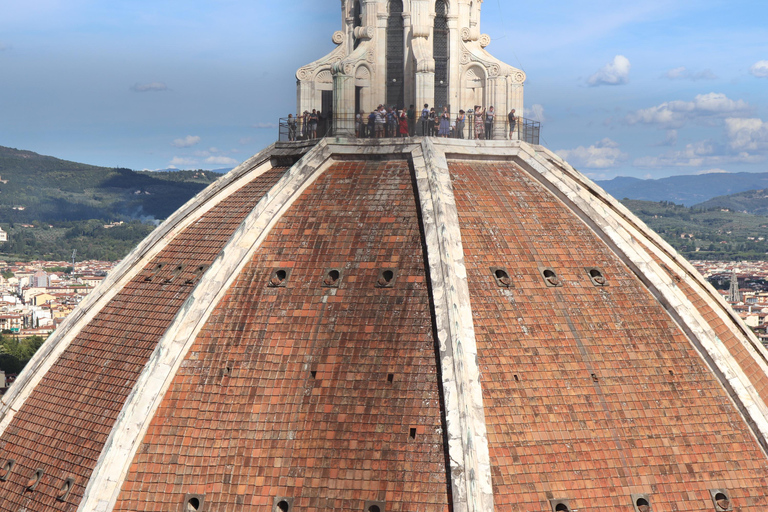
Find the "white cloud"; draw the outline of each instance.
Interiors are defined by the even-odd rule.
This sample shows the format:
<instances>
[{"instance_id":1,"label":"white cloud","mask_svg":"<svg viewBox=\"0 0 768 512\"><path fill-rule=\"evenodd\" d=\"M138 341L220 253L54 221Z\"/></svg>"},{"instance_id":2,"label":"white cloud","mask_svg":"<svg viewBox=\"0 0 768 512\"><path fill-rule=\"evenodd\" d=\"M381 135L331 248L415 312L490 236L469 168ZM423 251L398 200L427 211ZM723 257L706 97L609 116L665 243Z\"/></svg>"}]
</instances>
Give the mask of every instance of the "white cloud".
<instances>
[{"instance_id":1,"label":"white cloud","mask_svg":"<svg viewBox=\"0 0 768 512\"><path fill-rule=\"evenodd\" d=\"M580 146L571 150L559 150L555 152L565 160L576 167L580 167L602 169L612 167L618 163L627 159L628 155L622 152L619 148L619 144L610 139L606 138L601 141L589 147Z\"/></svg>"},{"instance_id":2,"label":"white cloud","mask_svg":"<svg viewBox=\"0 0 768 512\"><path fill-rule=\"evenodd\" d=\"M711 169L697 172L696 175L718 174L730 174L730 171L718 168L715 168Z\"/></svg>"},{"instance_id":3,"label":"white cloud","mask_svg":"<svg viewBox=\"0 0 768 512\"><path fill-rule=\"evenodd\" d=\"M170 161L169 167L173 168L184 167L192 167L197 165L197 161L194 159L182 157L175 157Z\"/></svg>"},{"instance_id":4,"label":"white cloud","mask_svg":"<svg viewBox=\"0 0 768 512\"><path fill-rule=\"evenodd\" d=\"M543 123L547 120L544 113L544 107L539 104L533 104L528 108L524 108L524 116L536 121Z\"/></svg>"},{"instance_id":5,"label":"white cloud","mask_svg":"<svg viewBox=\"0 0 768 512\"><path fill-rule=\"evenodd\" d=\"M729 141L729 146L736 151L746 151L757 152L768 151L768 124L759 119L753 118L729 118L725 120L726 131Z\"/></svg>"},{"instance_id":6,"label":"white cloud","mask_svg":"<svg viewBox=\"0 0 768 512\"><path fill-rule=\"evenodd\" d=\"M679 67L668 70L662 77L672 80L689 80L693 81L704 80L713 80L718 78L709 68L699 72L693 72L689 70L684 66Z\"/></svg>"},{"instance_id":7,"label":"white cloud","mask_svg":"<svg viewBox=\"0 0 768 512\"><path fill-rule=\"evenodd\" d=\"M719 117L732 117L748 113L751 109L750 105L742 100L733 100L721 93L710 93L696 96L692 102L677 100L660 104L660 105L637 111L628 115L626 119L631 124L658 124L672 128L682 127L688 121L696 118Z\"/></svg>"},{"instance_id":8,"label":"white cloud","mask_svg":"<svg viewBox=\"0 0 768 512\"><path fill-rule=\"evenodd\" d=\"M751 74L755 76L755 77L764 78L768 77L768 60L763 60L754 64L750 69Z\"/></svg>"},{"instance_id":9,"label":"white cloud","mask_svg":"<svg viewBox=\"0 0 768 512\"><path fill-rule=\"evenodd\" d=\"M630 61L625 57L621 55L617 55L612 62L606 65L588 79L589 86L612 85L623 85L628 83L629 74L631 67Z\"/></svg>"},{"instance_id":10,"label":"white cloud","mask_svg":"<svg viewBox=\"0 0 768 512\"><path fill-rule=\"evenodd\" d=\"M675 146L678 141L678 131L674 129L667 130L665 140L660 143L656 145L660 146Z\"/></svg>"},{"instance_id":11,"label":"white cloud","mask_svg":"<svg viewBox=\"0 0 768 512\"><path fill-rule=\"evenodd\" d=\"M200 143L202 137L189 135L183 138L175 139L172 143L172 145L178 148L186 148L194 146Z\"/></svg>"},{"instance_id":12,"label":"white cloud","mask_svg":"<svg viewBox=\"0 0 768 512\"><path fill-rule=\"evenodd\" d=\"M695 143L687 144L684 149L676 151L669 151L659 156L648 156L639 158L634 161L633 165L637 167L698 167L703 165L707 162L707 158L711 156L715 153L715 149L714 144L710 141L700 141Z\"/></svg>"},{"instance_id":13,"label":"white cloud","mask_svg":"<svg viewBox=\"0 0 768 512\"><path fill-rule=\"evenodd\" d=\"M730 151L726 144L717 144L712 141L706 140L688 144L681 150L670 150L658 156L648 156L635 159L633 163L634 167L649 168L680 167L713 167L739 163L757 163L765 160L764 156L757 154L752 154L739 148L735 151Z\"/></svg>"},{"instance_id":14,"label":"white cloud","mask_svg":"<svg viewBox=\"0 0 768 512\"><path fill-rule=\"evenodd\" d=\"M237 160L229 157L221 156L211 156L204 161L209 164L234 166L240 162Z\"/></svg>"},{"instance_id":15,"label":"white cloud","mask_svg":"<svg viewBox=\"0 0 768 512\"><path fill-rule=\"evenodd\" d=\"M168 90L167 84L160 82L151 82L153 83L141 84L137 83L131 86L130 90L134 92L160 92Z\"/></svg>"}]
</instances>

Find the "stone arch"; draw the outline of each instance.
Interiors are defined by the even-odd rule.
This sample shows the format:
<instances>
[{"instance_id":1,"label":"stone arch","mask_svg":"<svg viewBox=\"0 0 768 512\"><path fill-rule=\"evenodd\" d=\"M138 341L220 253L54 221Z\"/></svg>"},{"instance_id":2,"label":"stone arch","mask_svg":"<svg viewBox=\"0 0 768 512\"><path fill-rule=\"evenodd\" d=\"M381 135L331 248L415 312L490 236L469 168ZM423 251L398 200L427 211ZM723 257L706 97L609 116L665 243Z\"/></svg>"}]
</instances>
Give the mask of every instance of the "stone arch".
<instances>
[{"instance_id":1,"label":"stone arch","mask_svg":"<svg viewBox=\"0 0 768 512\"><path fill-rule=\"evenodd\" d=\"M462 89L462 102L463 108L469 108L474 105L486 106L487 99L486 90L487 75L483 67L478 64L473 64L464 73L462 79L463 86Z\"/></svg>"},{"instance_id":2,"label":"stone arch","mask_svg":"<svg viewBox=\"0 0 768 512\"><path fill-rule=\"evenodd\" d=\"M354 73L355 81L355 112L357 113L361 110L368 112L373 109L372 87L372 72L370 68L367 64L359 64Z\"/></svg>"}]
</instances>

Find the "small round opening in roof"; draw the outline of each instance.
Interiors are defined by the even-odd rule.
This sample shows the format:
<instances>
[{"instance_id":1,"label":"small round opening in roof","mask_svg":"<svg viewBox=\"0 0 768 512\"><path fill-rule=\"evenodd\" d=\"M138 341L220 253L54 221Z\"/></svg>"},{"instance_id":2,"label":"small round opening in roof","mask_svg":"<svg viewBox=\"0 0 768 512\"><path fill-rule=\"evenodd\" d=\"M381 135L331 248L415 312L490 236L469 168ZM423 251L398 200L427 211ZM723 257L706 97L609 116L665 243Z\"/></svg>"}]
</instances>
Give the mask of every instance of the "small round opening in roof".
<instances>
[{"instance_id":1,"label":"small round opening in roof","mask_svg":"<svg viewBox=\"0 0 768 512\"><path fill-rule=\"evenodd\" d=\"M284 269L279 269L274 271L270 279L270 286L277 287L284 286L286 280L288 276L288 272Z\"/></svg>"},{"instance_id":2,"label":"small round opening in roof","mask_svg":"<svg viewBox=\"0 0 768 512\"><path fill-rule=\"evenodd\" d=\"M542 274L547 284L551 286L560 286L561 282L556 273L551 269L545 269Z\"/></svg>"},{"instance_id":3,"label":"small round opening in roof","mask_svg":"<svg viewBox=\"0 0 768 512\"><path fill-rule=\"evenodd\" d=\"M337 269L332 269L327 272L324 281L324 285L331 286L337 284L340 278L340 273Z\"/></svg>"},{"instance_id":4,"label":"small round opening in roof","mask_svg":"<svg viewBox=\"0 0 768 512\"><path fill-rule=\"evenodd\" d=\"M282 500L278 502L277 507L281 512L288 512L290 508L289 504L286 500Z\"/></svg>"},{"instance_id":5,"label":"small round opening in roof","mask_svg":"<svg viewBox=\"0 0 768 512\"><path fill-rule=\"evenodd\" d=\"M606 280L602 273L597 269L590 269L589 272L590 277L595 284L604 285L606 282Z\"/></svg>"},{"instance_id":6,"label":"small round opening in roof","mask_svg":"<svg viewBox=\"0 0 768 512\"><path fill-rule=\"evenodd\" d=\"M560 503L555 507L555 511L558 512L570 512L570 511L567 505Z\"/></svg>"},{"instance_id":7,"label":"small round opening in roof","mask_svg":"<svg viewBox=\"0 0 768 512\"><path fill-rule=\"evenodd\" d=\"M382 269L379 274L376 284L379 287L392 287L394 283L395 275L395 271L392 269Z\"/></svg>"},{"instance_id":8,"label":"small round opening in roof","mask_svg":"<svg viewBox=\"0 0 768 512\"><path fill-rule=\"evenodd\" d=\"M512 281L509 275L505 270L501 269L496 269L494 273L495 277L499 284L506 286L510 286Z\"/></svg>"},{"instance_id":9,"label":"small round opening in roof","mask_svg":"<svg viewBox=\"0 0 768 512\"><path fill-rule=\"evenodd\" d=\"M369 506L367 512L381 512L381 510L379 506L374 504L374 505Z\"/></svg>"},{"instance_id":10,"label":"small round opening in roof","mask_svg":"<svg viewBox=\"0 0 768 512\"><path fill-rule=\"evenodd\" d=\"M719 509L724 511L729 510L730 506L730 501L724 493L720 492L715 495L715 501Z\"/></svg>"},{"instance_id":11,"label":"small round opening in roof","mask_svg":"<svg viewBox=\"0 0 768 512\"><path fill-rule=\"evenodd\" d=\"M187 504L187 511L192 512L198 511L200 507L200 500L196 497L192 497L188 499Z\"/></svg>"},{"instance_id":12,"label":"small round opening in roof","mask_svg":"<svg viewBox=\"0 0 768 512\"><path fill-rule=\"evenodd\" d=\"M651 510L650 505L647 499L643 498L638 498L636 501L636 505L637 509L641 512L648 512Z\"/></svg>"}]
</instances>

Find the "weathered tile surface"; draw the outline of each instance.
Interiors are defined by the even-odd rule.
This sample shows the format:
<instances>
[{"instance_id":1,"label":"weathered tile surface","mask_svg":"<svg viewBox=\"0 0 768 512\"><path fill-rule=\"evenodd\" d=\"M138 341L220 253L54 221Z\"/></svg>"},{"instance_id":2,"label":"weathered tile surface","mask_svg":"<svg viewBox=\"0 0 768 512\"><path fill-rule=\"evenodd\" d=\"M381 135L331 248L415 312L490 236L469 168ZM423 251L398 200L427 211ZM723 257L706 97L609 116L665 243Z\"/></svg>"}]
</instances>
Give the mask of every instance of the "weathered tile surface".
<instances>
[{"instance_id":1,"label":"weathered tile surface","mask_svg":"<svg viewBox=\"0 0 768 512\"><path fill-rule=\"evenodd\" d=\"M443 511L449 506L434 339L416 199L407 162L338 162L317 179L282 217L215 311L192 348L154 418L125 482L115 511L179 510L187 493L204 494L205 510L271 510L276 496L292 497L295 510L363 510L366 500L386 501L386 511ZM286 287L268 287L272 271L280 267L291 270ZM324 270L334 268L343 271L339 288L323 287ZM380 269L396 269L396 281L392 288L376 287Z\"/></svg>"},{"instance_id":2,"label":"weathered tile surface","mask_svg":"<svg viewBox=\"0 0 768 512\"><path fill-rule=\"evenodd\" d=\"M462 231L480 365L493 476L495 507L500 510L550 511L549 498L568 498L572 509L632 510L630 494L652 493L653 510L714 510L709 488L731 489L734 505L752 510L765 505L768 468L765 457L723 389L677 325L643 285L592 231L549 192L511 163L452 161L450 165ZM513 281L511 289L497 286L489 267L506 267ZM539 269L550 266L562 281L562 287L547 287ZM595 287L587 276L587 267L601 268L609 286Z\"/></svg>"},{"instance_id":3,"label":"weathered tile surface","mask_svg":"<svg viewBox=\"0 0 768 512\"><path fill-rule=\"evenodd\" d=\"M183 231L84 328L22 406L0 440L0 460L15 459L16 465L8 481L0 482L0 511L26 511L75 510L105 442L129 392L160 338L191 291L205 267L211 263L242 220L286 170L280 167L267 172L244 186ZM75 477L75 486L65 503L54 498L67 477ZM25 491L25 484L38 467L46 472L34 491Z\"/></svg>"}]
</instances>

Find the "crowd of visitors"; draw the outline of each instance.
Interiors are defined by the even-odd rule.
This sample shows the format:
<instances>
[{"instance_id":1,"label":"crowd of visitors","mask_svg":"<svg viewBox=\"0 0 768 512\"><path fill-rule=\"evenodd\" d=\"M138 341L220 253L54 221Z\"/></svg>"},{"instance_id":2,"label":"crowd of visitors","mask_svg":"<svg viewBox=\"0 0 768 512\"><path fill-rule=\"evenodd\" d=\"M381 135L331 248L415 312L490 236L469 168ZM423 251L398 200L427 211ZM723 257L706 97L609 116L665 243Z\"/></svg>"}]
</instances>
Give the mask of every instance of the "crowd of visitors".
<instances>
[{"instance_id":1,"label":"crowd of visitors","mask_svg":"<svg viewBox=\"0 0 768 512\"><path fill-rule=\"evenodd\" d=\"M287 120L289 141L316 139L325 136L330 126L331 118L331 113L326 114L314 108L311 112L305 110L303 114L295 116L289 114Z\"/></svg>"},{"instance_id":2,"label":"crowd of visitors","mask_svg":"<svg viewBox=\"0 0 768 512\"><path fill-rule=\"evenodd\" d=\"M419 114L411 104L408 110L380 105L367 115L365 111L356 112L354 123L355 136L359 138L393 138L419 136L432 136L463 139L468 138L492 140L494 136L494 126L498 123L496 111L492 105L487 109L480 106L475 106L467 112L462 108L454 118L447 107L443 107L441 112L437 112L435 108L426 104ZM331 117L313 109L295 117L290 113L287 120L289 141L314 139L325 135L330 125ZM510 140L514 139L518 123L515 108L507 114L507 125Z\"/></svg>"}]
</instances>

